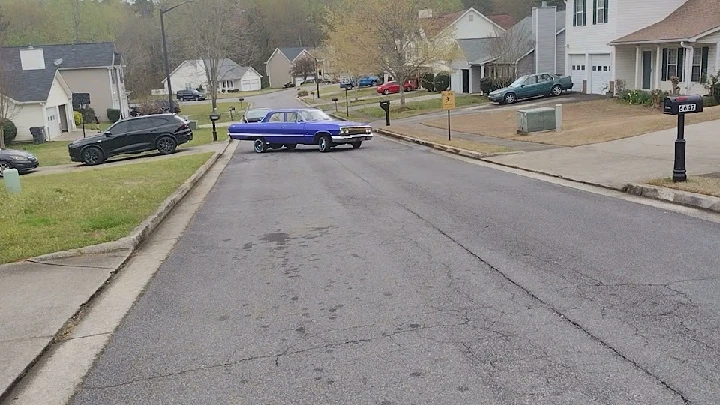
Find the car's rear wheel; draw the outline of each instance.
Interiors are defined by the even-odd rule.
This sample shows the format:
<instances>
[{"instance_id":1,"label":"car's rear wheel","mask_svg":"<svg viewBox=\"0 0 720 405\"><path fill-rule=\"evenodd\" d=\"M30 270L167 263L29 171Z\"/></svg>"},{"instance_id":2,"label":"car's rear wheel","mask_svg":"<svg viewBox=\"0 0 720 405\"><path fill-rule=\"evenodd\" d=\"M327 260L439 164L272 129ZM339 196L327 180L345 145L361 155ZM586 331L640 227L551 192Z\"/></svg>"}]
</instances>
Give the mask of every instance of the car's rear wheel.
<instances>
[{"instance_id":1,"label":"car's rear wheel","mask_svg":"<svg viewBox=\"0 0 720 405\"><path fill-rule=\"evenodd\" d=\"M330 151L332 147L332 140L330 136L328 135L325 135L321 136L318 143L319 151L324 153Z\"/></svg>"},{"instance_id":2,"label":"car's rear wheel","mask_svg":"<svg viewBox=\"0 0 720 405\"><path fill-rule=\"evenodd\" d=\"M10 168L9 164L5 162L0 162L0 178L4 176L3 175L4 171Z\"/></svg>"},{"instance_id":3,"label":"car's rear wheel","mask_svg":"<svg viewBox=\"0 0 720 405\"><path fill-rule=\"evenodd\" d=\"M256 153L262 153L266 151L267 149L267 145L264 139L260 138L259 138L254 141L254 149Z\"/></svg>"},{"instance_id":4,"label":"car's rear wheel","mask_svg":"<svg viewBox=\"0 0 720 405\"><path fill-rule=\"evenodd\" d=\"M362 144L362 141L356 141L358 142L354 142L352 145L353 148L356 149L360 148Z\"/></svg>"},{"instance_id":5,"label":"car's rear wheel","mask_svg":"<svg viewBox=\"0 0 720 405\"><path fill-rule=\"evenodd\" d=\"M560 85L556 85L552 88L551 92L553 96L560 96L562 93L562 89Z\"/></svg>"},{"instance_id":6,"label":"car's rear wheel","mask_svg":"<svg viewBox=\"0 0 720 405\"><path fill-rule=\"evenodd\" d=\"M166 136L162 136L157 140L156 145L157 149L161 154L166 155L171 154L175 152L177 146L177 142L172 137Z\"/></svg>"},{"instance_id":7,"label":"car's rear wheel","mask_svg":"<svg viewBox=\"0 0 720 405\"><path fill-rule=\"evenodd\" d=\"M95 147L88 147L83 150L82 155L83 161L86 165L91 166L98 165L104 162L105 158L103 152L99 148Z\"/></svg>"},{"instance_id":8,"label":"car's rear wheel","mask_svg":"<svg viewBox=\"0 0 720 405\"><path fill-rule=\"evenodd\" d=\"M296 149L297 144L286 144L285 147L290 150L292 150Z\"/></svg>"},{"instance_id":9,"label":"car's rear wheel","mask_svg":"<svg viewBox=\"0 0 720 405\"><path fill-rule=\"evenodd\" d=\"M504 98L504 103L507 104L514 104L517 100L516 95L513 93L507 93Z\"/></svg>"}]
</instances>

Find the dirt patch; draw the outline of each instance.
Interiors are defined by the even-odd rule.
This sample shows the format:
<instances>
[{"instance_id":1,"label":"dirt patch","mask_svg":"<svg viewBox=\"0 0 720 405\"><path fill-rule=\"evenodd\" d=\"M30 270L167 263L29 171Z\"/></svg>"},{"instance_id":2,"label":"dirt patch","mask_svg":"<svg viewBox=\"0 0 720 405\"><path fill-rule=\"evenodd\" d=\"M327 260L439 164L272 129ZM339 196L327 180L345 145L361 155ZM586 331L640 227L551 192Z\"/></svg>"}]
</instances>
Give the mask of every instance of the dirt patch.
<instances>
[{"instance_id":1,"label":"dirt patch","mask_svg":"<svg viewBox=\"0 0 720 405\"><path fill-rule=\"evenodd\" d=\"M563 146L575 146L598 143L631 137L675 127L677 123L677 117L665 115L653 108L626 104L614 99L609 99L567 104L563 105L563 129L561 133L550 132L536 133L525 136L516 133L517 110L506 110L495 112L485 112L469 115L458 116L452 121L453 129L460 132L490 136L501 138ZM720 119L720 107L706 108L704 113L687 115L686 123L690 124ZM421 122L425 125L438 128L448 128L445 118Z\"/></svg>"},{"instance_id":2,"label":"dirt patch","mask_svg":"<svg viewBox=\"0 0 720 405\"><path fill-rule=\"evenodd\" d=\"M492 154L512 151L510 149L502 146L494 145L463 139L454 139L450 141L445 137L430 133L421 131L413 128L402 126L396 126L394 125L389 128L392 132L402 135L449 146L487 154Z\"/></svg>"}]
</instances>

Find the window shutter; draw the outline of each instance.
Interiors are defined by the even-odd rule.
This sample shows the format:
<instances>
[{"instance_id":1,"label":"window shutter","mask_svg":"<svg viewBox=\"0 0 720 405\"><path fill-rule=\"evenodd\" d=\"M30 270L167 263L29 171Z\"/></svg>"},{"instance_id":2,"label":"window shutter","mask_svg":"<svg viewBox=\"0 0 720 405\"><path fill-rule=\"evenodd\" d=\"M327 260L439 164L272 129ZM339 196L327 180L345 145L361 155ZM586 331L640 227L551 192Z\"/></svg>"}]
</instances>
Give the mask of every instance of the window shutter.
<instances>
[{"instance_id":1,"label":"window shutter","mask_svg":"<svg viewBox=\"0 0 720 405\"><path fill-rule=\"evenodd\" d=\"M597 23L597 6L598 0L593 0L593 5L592 9L593 13L593 25L596 25Z\"/></svg>"},{"instance_id":2,"label":"window shutter","mask_svg":"<svg viewBox=\"0 0 720 405\"><path fill-rule=\"evenodd\" d=\"M707 82L708 65L709 53L709 47L703 47L702 50L701 74L701 83L703 83Z\"/></svg>"},{"instance_id":3,"label":"window shutter","mask_svg":"<svg viewBox=\"0 0 720 405\"><path fill-rule=\"evenodd\" d=\"M684 54L685 49L683 48L678 48L677 73L678 72L677 76L681 82L683 81L684 71L685 67Z\"/></svg>"},{"instance_id":4,"label":"window shutter","mask_svg":"<svg viewBox=\"0 0 720 405\"><path fill-rule=\"evenodd\" d=\"M587 0L581 0L583 7L583 18L582 25L585 26L586 26L587 22L587 17L586 19L587 13Z\"/></svg>"},{"instance_id":5,"label":"window shutter","mask_svg":"<svg viewBox=\"0 0 720 405\"><path fill-rule=\"evenodd\" d=\"M662 53L662 66L661 80L666 82L669 78L668 77L668 50L667 48L663 48Z\"/></svg>"}]
</instances>

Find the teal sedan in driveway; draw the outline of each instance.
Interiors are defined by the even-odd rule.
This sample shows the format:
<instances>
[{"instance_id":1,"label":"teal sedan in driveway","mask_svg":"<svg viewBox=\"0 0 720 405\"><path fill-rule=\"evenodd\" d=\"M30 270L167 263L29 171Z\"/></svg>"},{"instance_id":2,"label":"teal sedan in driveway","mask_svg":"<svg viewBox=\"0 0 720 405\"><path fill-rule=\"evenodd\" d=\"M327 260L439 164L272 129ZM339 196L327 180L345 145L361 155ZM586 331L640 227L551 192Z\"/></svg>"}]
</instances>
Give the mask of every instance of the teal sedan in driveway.
<instances>
[{"instance_id":1,"label":"teal sedan in driveway","mask_svg":"<svg viewBox=\"0 0 720 405\"><path fill-rule=\"evenodd\" d=\"M522 76L515 81L508 87L496 90L492 92L488 95L489 100L495 102L502 104L512 104L519 100L543 96L559 96L565 91L572 89L573 85L571 77L545 73L543 74L535 74Z\"/></svg>"}]
</instances>

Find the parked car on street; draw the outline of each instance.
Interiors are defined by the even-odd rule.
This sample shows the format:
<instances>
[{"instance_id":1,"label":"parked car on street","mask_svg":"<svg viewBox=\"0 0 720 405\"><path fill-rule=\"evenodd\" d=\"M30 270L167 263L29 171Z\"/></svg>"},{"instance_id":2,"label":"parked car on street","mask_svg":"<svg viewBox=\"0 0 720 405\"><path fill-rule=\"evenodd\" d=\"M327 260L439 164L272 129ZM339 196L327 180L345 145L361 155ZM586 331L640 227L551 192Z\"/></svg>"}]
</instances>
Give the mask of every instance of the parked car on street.
<instances>
[{"instance_id":1,"label":"parked car on street","mask_svg":"<svg viewBox=\"0 0 720 405\"><path fill-rule=\"evenodd\" d=\"M87 165L97 165L103 163L110 157L121 154L135 154L153 150L156 150L162 154L170 154L175 152L177 146L193 139L193 134L188 122L175 114L165 114L147 115L119 120L103 133L96 136L78 139L68 145L68 151L72 162L81 162Z\"/></svg>"},{"instance_id":2,"label":"parked car on street","mask_svg":"<svg viewBox=\"0 0 720 405\"><path fill-rule=\"evenodd\" d=\"M392 94L400 92L400 84L394 81L390 81L377 87L377 92L385 95ZM403 87L405 92L409 92L415 90L417 87L415 83L409 80L404 83Z\"/></svg>"},{"instance_id":3,"label":"parked car on street","mask_svg":"<svg viewBox=\"0 0 720 405\"><path fill-rule=\"evenodd\" d=\"M573 86L572 80L569 76L565 76L553 74L544 73L521 76L507 87L493 91L488 96L488 100L502 104L512 104L519 100L543 96L559 96L565 91L571 90Z\"/></svg>"},{"instance_id":4,"label":"parked car on street","mask_svg":"<svg viewBox=\"0 0 720 405\"><path fill-rule=\"evenodd\" d=\"M335 120L323 111L318 109L306 108L308 109L293 109L273 110L267 113L261 122L232 124L228 129L228 136L233 139L254 141L254 151L261 154L269 149L279 149L283 147L290 149L295 149L297 145L316 145L321 152L328 152L336 146L350 144L356 149L360 147L363 141L370 141L373 136L371 126L359 123Z\"/></svg>"},{"instance_id":5,"label":"parked car on street","mask_svg":"<svg viewBox=\"0 0 720 405\"><path fill-rule=\"evenodd\" d=\"M0 151L0 178L2 178L5 170L10 169L16 169L21 174L29 172L38 167L39 163L37 158L31 153L25 151L12 149L2 148Z\"/></svg>"},{"instance_id":6,"label":"parked car on street","mask_svg":"<svg viewBox=\"0 0 720 405\"><path fill-rule=\"evenodd\" d=\"M259 122L263 120L267 114L272 109L268 108L255 108L246 110L242 117L241 122L248 123L255 122Z\"/></svg>"},{"instance_id":7,"label":"parked car on street","mask_svg":"<svg viewBox=\"0 0 720 405\"><path fill-rule=\"evenodd\" d=\"M288 82L283 85L283 89L284 87L285 89L294 87L297 85L293 82Z\"/></svg>"},{"instance_id":8,"label":"parked car on street","mask_svg":"<svg viewBox=\"0 0 720 405\"><path fill-rule=\"evenodd\" d=\"M202 101L206 100L205 94L197 90L187 89L182 90L178 90L176 94L177 100L182 101Z\"/></svg>"},{"instance_id":9,"label":"parked car on street","mask_svg":"<svg viewBox=\"0 0 720 405\"><path fill-rule=\"evenodd\" d=\"M360 79L359 79L358 83L358 87L368 87L380 85L383 81L383 80L376 76L367 76Z\"/></svg>"},{"instance_id":10,"label":"parked car on street","mask_svg":"<svg viewBox=\"0 0 720 405\"><path fill-rule=\"evenodd\" d=\"M355 84L353 80L351 79L342 79L340 83L340 88L348 90L352 90L355 86Z\"/></svg>"}]
</instances>

